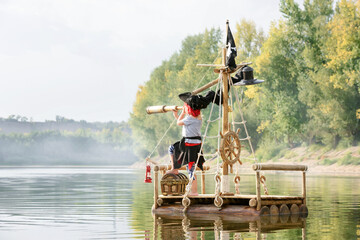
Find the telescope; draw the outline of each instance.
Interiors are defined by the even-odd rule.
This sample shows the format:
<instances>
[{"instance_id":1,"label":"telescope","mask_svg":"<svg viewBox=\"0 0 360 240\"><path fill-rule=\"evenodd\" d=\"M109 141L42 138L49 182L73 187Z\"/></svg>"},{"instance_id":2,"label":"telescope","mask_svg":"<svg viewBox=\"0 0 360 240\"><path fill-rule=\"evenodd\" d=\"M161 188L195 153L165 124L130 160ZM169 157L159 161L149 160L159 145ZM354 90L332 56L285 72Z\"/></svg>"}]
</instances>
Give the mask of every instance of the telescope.
<instances>
[{"instance_id":1,"label":"telescope","mask_svg":"<svg viewBox=\"0 0 360 240\"><path fill-rule=\"evenodd\" d=\"M182 110L183 108L183 106L172 106L162 105L160 106L150 106L146 108L146 112L149 114L159 113L163 113L175 110L175 111Z\"/></svg>"}]
</instances>

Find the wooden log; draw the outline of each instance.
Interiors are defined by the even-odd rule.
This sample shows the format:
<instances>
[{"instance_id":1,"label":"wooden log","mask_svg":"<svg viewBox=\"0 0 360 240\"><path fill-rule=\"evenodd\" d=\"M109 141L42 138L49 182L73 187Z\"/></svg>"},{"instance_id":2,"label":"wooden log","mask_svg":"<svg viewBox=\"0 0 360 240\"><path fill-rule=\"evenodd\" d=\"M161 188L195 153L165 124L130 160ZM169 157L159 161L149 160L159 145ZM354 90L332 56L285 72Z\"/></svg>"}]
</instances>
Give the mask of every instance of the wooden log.
<instances>
[{"instance_id":1,"label":"wooden log","mask_svg":"<svg viewBox=\"0 0 360 240\"><path fill-rule=\"evenodd\" d=\"M302 188L303 204L307 205L306 204L306 173L307 172L303 171L303 176L302 180L303 180L302 184Z\"/></svg>"},{"instance_id":2,"label":"wooden log","mask_svg":"<svg viewBox=\"0 0 360 240\"><path fill-rule=\"evenodd\" d=\"M291 214L290 219L292 223L294 223L298 222L299 218L299 214Z\"/></svg>"},{"instance_id":3,"label":"wooden log","mask_svg":"<svg viewBox=\"0 0 360 240\"><path fill-rule=\"evenodd\" d=\"M296 196L284 196L268 195L264 195L262 196L261 197L262 201L270 201L266 203L272 203L267 205L269 205L273 204L276 205L280 205L279 201L288 201L290 205L292 200L299 200L300 204L302 201L302 197ZM222 195L223 198L228 198L243 199L247 199L248 201L253 198L256 199L257 197L257 195ZM214 198L215 196L215 194L201 194L197 196L189 196L192 198ZM162 196L162 195L159 197L168 198L179 198L182 196Z\"/></svg>"},{"instance_id":4,"label":"wooden log","mask_svg":"<svg viewBox=\"0 0 360 240\"><path fill-rule=\"evenodd\" d=\"M276 215L272 215L271 212L271 207L270 209L270 223L273 225L277 224L279 220L279 214Z\"/></svg>"},{"instance_id":5,"label":"wooden log","mask_svg":"<svg viewBox=\"0 0 360 240\"><path fill-rule=\"evenodd\" d=\"M249 206L252 207L256 207L257 206L257 202L255 198L253 198L249 200Z\"/></svg>"},{"instance_id":6,"label":"wooden log","mask_svg":"<svg viewBox=\"0 0 360 240\"><path fill-rule=\"evenodd\" d=\"M221 211L217 207L212 204L201 205L195 204L191 204L187 210L186 214L189 216L198 216L198 219L207 220L214 220L218 219L220 214L222 219L227 218L231 221L239 221L241 222L245 220L253 221L257 219L260 213L254 209L247 206L237 205L223 205ZM153 211L155 214L172 217L177 216L181 219L184 217L183 212L183 206L180 204L175 204L171 205L165 205L156 209Z\"/></svg>"},{"instance_id":7,"label":"wooden log","mask_svg":"<svg viewBox=\"0 0 360 240\"><path fill-rule=\"evenodd\" d=\"M160 171L161 170L169 170L173 167L170 165L158 165ZM210 166L203 166L203 170L206 171L210 170ZM179 169L177 170L186 170L186 166L183 166ZM201 170L198 166L196 169L197 171L201 171Z\"/></svg>"},{"instance_id":8,"label":"wooden log","mask_svg":"<svg viewBox=\"0 0 360 240\"><path fill-rule=\"evenodd\" d=\"M299 211L300 213L300 217L305 218L308 216L308 209L306 205L305 204L301 204L303 205L300 205Z\"/></svg>"},{"instance_id":9,"label":"wooden log","mask_svg":"<svg viewBox=\"0 0 360 240\"><path fill-rule=\"evenodd\" d=\"M279 215L279 208L275 205L271 205L270 208L270 215Z\"/></svg>"},{"instance_id":10,"label":"wooden log","mask_svg":"<svg viewBox=\"0 0 360 240\"><path fill-rule=\"evenodd\" d=\"M290 211L287 205L286 204L282 204L279 209L280 221L282 223L287 223L289 219L290 213Z\"/></svg>"},{"instance_id":11,"label":"wooden log","mask_svg":"<svg viewBox=\"0 0 360 240\"><path fill-rule=\"evenodd\" d=\"M205 194L205 172L203 171L201 171L201 193L204 194Z\"/></svg>"},{"instance_id":12,"label":"wooden log","mask_svg":"<svg viewBox=\"0 0 360 240\"><path fill-rule=\"evenodd\" d=\"M160 167L156 166L154 168L154 208L156 209L158 206L157 199L158 201L158 178L159 168Z\"/></svg>"},{"instance_id":13,"label":"wooden log","mask_svg":"<svg viewBox=\"0 0 360 240\"><path fill-rule=\"evenodd\" d=\"M196 66L201 67L225 67L225 65L219 64L196 64Z\"/></svg>"},{"instance_id":14,"label":"wooden log","mask_svg":"<svg viewBox=\"0 0 360 240\"><path fill-rule=\"evenodd\" d=\"M302 202L302 200L289 199L285 199L283 200L262 200L262 205L272 205L289 204L301 204Z\"/></svg>"},{"instance_id":15,"label":"wooden log","mask_svg":"<svg viewBox=\"0 0 360 240\"><path fill-rule=\"evenodd\" d=\"M178 110L182 110L184 108L181 106L173 106L162 105L158 106L150 106L146 108L146 112L149 114L160 113L164 113L175 110L178 111Z\"/></svg>"},{"instance_id":16,"label":"wooden log","mask_svg":"<svg viewBox=\"0 0 360 240\"><path fill-rule=\"evenodd\" d=\"M265 206L263 206L260 211L260 215L262 216L266 215L270 215L270 211L269 207Z\"/></svg>"},{"instance_id":17,"label":"wooden log","mask_svg":"<svg viewBox=\"0 0 360 240\"><path fill-rule=\"evenodd\" d=\"M287 205L286 204L282 204L279 209L279 214L282 215L286 215L290 214L290 211Z\"/></svg>"},{"instance_id":18,"label":"wooden log","mask_svg":"<svg viewBox=\"0 0 360 240\"><path fill-rule=\"evenodd\" d=\"M228 132L229 131L229 127L228 112L229 111L228 104L228 79L231 75L225 72L223 73L222 74L223 87L222 104L223 109L222 118L222 124L223 122L222 129L222 133L224 134ZM228 182L222 182L222 191L229 191L230 187ZM223 176L229 175L228 174L228 165L224 161L223 166ZM223 48L223 57L222 62L225 66L226 60L226 48Z\"/></svg>"},{"instance_id":19,"label":"wooden log","mask_svg":"<svg viewBox=\"0 0 360 240\"><path fill-rule=\"evenodd\" d=\"M288 214L282 214L284 215L280 214L279 216L280 222L284 224L289 222L290 215Z\"/></svg>"},{"instance_id":20,"label":"wooden log","mask_svg":"<svg viewBox=\"0 0 360 240\"><path fill-rule=\"evenodd\" d=\"M299 208L297 204L292 204L290 208L290 211L292 215L295 214L299 214Z\"/></svg>"},{"instance_id":21,"label":"wooden log","mask_svg":"<svg viewBox=\"0 0 360 240\"><path fill-rule=\"evenodd\" d=\"M213 86L218 83L220 78L218 78L214 80L199 88L191 92L192 95L194 95L198 94L203 91Z\"/></svg>"},{"instance_id":22,"label":"wooden log","mask_svg":"<svg viewBox=\"0 0 360 240\"><path fill-rule=\"evenodd\" d=\"M147 161L155 165L159 165L159 163L149 158L146 158L146 162Z\"/></svg>"},{"instance_id":23,"label":"wooden log","mask_svg":"<svg viewBox=\"0 0 360 240\"><path fill-rule=\"evenodd\" d=\"M258 172L256 172L256 190L257 200L256 198L257 202L257 210L260 210L262 202L261 197L260 181L260 173Z\"/></svg>"},{"instance_id":24,"label":"wooden log","mask_svg":"<svg viewBox=\"0 0 360 240\"><path fill-rule=\"evenodd\" d=\"M270 170L283 171L305 171L307 170L307 166L306 165L302 165L284 164L266 164L256 163L258 164L253 164L252 167L254 171Z\"/></svg>"}]
</instances>

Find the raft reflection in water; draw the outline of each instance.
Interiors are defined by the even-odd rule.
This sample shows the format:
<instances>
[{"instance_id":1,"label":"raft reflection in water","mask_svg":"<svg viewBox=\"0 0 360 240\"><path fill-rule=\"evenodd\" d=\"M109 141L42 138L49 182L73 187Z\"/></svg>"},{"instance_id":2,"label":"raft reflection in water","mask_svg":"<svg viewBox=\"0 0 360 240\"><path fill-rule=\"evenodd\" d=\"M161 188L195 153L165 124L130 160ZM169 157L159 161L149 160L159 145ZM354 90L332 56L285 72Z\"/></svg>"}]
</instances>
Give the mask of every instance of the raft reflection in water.
<instances>
[{"instance_id":1,"label":"raft reflection in water","mask_svg":"<svg viewBox=\"0 0 360 240\"><path fill-rule=\"evenodd\" d=\"M175 236L178 239L220 239L224 240L233 239L243 239L245 233L254 234L255 239L264 239L266 234L277 230L286 229L302 229L301 233L302 239L306 239L306 218L298 214L271 215L263 216L248 216L244 218L240 218L237 216L228 216L212 214L193 214L189 215L180 216L158 215L153 215L154 220L153 239L174 239Z\"/></svg>"}]
</instances>

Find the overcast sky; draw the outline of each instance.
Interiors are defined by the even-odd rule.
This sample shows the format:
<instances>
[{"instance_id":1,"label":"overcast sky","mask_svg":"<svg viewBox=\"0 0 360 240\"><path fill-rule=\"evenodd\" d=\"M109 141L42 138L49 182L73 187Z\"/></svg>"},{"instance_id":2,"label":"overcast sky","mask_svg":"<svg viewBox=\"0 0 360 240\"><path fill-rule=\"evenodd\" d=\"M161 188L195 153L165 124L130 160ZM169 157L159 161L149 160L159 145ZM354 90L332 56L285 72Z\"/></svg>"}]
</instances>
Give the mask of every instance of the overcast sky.
<instances>
[{"instance_id":1,"label":"overcast sky","mask_svg":"<svg viewBox=\"0 0 360 240\"><path fill-rule=\"evenodd\" d=\"M77 120L98 121L119 121L128 120L138 87L149 79L151 71L174 53L180 49L182 40L187 36L203 32L205 28L220 27L224 32L226 19L229 19L231 28L235 30L235 24L243 18L253 21L267 33L272 20L280 19L279 4L280 0L236 0L232 1L196 0L25 0L0 0L0 117L6 117L13 114L32 117L34 121L54 120L56 115L63 116Z\"/></svg>"}]
</instances>

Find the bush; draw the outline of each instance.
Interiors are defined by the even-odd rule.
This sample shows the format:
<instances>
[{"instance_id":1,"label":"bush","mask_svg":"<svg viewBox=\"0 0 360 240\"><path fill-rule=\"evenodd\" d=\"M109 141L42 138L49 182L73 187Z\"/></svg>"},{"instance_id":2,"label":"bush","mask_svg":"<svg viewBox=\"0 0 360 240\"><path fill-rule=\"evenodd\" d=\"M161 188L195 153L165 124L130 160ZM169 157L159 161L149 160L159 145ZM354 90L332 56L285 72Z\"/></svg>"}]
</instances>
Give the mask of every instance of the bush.
<instances>
[{"instance_id":1,"label":"bush","mask_svg":"<svg viewBox=\"0 0 360 240\"><path fill-rule=\"evenodd\" d=\"M319 163L322 165L331 165L337 162L337 160L335 159L330 159L326 158L324 159Z\"/></svg>"},{"instance_id":2,"label":"bush","mask_svg":"<svg viewBox=\"0 0 360 240\"><path fill-rule=\"evenodd\" d=\"M284 156L286 152L287 146L286 148L286 144L271 145L265 144L267 145L263 145L257 150L256 154L259 160L262 161L267 161L269 160L278 161L278 158L280 158Z\"/></svg>"},{"instance_id":3,"label":"bush","mask_svg":"<svg viewBox=\"0 0 360 240\"><path fill-rule=\"evenodd\" d=\"M360 159L352 156L351 153L347 153L344 157L339 160L339 164L342 165L360 165Z\"/></svg>"}]
</instances>

